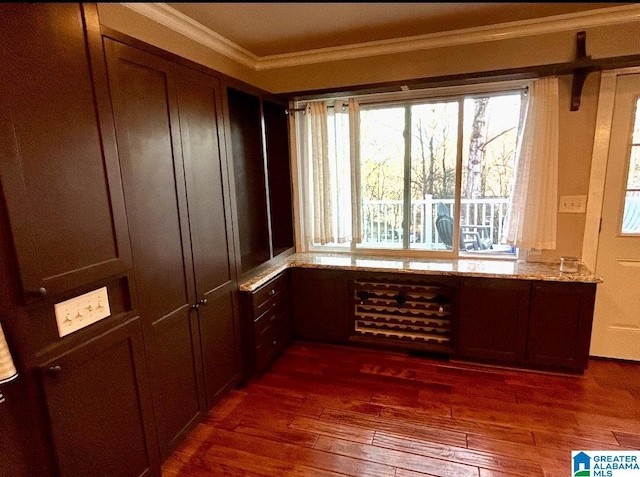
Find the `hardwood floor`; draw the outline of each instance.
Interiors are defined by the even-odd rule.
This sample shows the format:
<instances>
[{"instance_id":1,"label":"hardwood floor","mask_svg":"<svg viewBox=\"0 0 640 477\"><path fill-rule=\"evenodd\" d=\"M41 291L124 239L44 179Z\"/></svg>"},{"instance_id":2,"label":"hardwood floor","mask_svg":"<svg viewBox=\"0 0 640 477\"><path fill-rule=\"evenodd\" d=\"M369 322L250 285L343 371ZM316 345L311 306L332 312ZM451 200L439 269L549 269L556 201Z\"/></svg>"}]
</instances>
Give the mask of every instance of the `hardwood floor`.
<instances>
[{"instance_id":1,"label":"hardwood floor","mask_svg":"<svg viewBox=\"0 0 640 477\"><path fill-rule=\"evenodd\" d=\"M569 477L571 450L640 450L640 364L592 359L584 376L571 376L504 369L441 361L393 352L299 342L294 342L267 373L223 398L163 465L163 477L238 476L329 476L386 477L464 476L485 477L535 476Z\"/></svg>"}]
</instances>

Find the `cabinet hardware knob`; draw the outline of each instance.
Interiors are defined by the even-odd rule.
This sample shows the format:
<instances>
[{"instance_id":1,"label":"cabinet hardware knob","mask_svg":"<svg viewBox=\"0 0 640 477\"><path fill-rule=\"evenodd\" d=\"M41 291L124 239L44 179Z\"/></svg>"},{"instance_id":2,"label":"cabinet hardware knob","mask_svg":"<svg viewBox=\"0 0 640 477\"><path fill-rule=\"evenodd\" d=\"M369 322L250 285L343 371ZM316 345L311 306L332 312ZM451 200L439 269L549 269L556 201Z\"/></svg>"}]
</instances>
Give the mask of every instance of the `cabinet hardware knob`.
<instances>
[{"instance_id":1,"label":"cabinet hardware knob","mask_svg":"<svg viewBox=\"0 0 640 477\"><path fill-rule=\"evenodd\" d=\"M53 374L56 374L62 371L62 369L60 365L55 365L48 368L48 371Z\"/></svg>"},{"instance_id":2,"label":"cabinet hardware knob","mask_svg":"<svg viewBox=\"0 0 640 477\"><path fill-rule=\"evenodd\" d=\"M207 305L208 301L208 299L206 298L199 300L198 304L201 305Z\"/></svg>"},{"instance_id":3,"label":"cabinet hardware knob","mask_svg":"<svg viewBox=\"0 0 640 477\"><path fill-rule=\"evenodd\" d=\"M194 310L198 310L200 306L197 302L196 304L192 305L191 309Z\"/></svg>"},{"instance_id":4,"label":"cabinet hardware knob","mask_svg":"<svg viewBox=\"0 0 640 477\"><path fill-rule=\"evenodd\" d=\"M275 289L271 289L269 292L269 296L271 296L275 295L276 291L275 293Z\"/></svg>"},{"instance_id":5,"label":"cabinet hardware knob","mask_svg":"<svg viewBox=\"0 0 640 477\"><path fill-rule=\"evenodd\" d=\"M45 287L41 287L37 289L33 289L29 290L29 293L33 295L41 296L45 296L47 294L47 290Z\"/></svg>"}]
</instances>

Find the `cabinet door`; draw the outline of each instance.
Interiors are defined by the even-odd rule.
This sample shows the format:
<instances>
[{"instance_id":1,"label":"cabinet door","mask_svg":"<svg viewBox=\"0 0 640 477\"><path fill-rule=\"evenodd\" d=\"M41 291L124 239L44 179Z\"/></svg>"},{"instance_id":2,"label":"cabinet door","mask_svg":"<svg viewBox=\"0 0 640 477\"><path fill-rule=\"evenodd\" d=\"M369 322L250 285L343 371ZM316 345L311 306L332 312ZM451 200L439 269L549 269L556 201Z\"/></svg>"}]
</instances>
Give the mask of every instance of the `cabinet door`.
<instances>
[{"instance_id":1,"label":"cabinet door","mask_svg":"<svg viewBox=\"0 0 640 477\"><path fill-rule=\"evenodd\" d=\"M462 357L491 360L502 363L516 363L524 360L526 348L528 311L529 307L530 283L526 281L472 278L461 280L459 291L458 336L458 355Z\"/></svg>"},{"instance_id":2,"label":"cabinet door","mask_svg":"<svg viewBox=\"0 0 640 477\"><path fill-rule=\"evenodd\" d=\"M181 139L186 176L190 226L196 288L199 305L198 309L207 403L210 408L214 398L240 377L241 365L239 331L237 327L237 306L234 300L234 292L237 288L233 266L232 229L230 217L228 174L225 161L221 161L221 145L225 142L221 136L221 88L218 79L186 68L179 68L176 83L180 120Z\"/></svg>"},{"instance_id":3,"label":"cabinet door","mask_svg":"<svg viewBox=\"0 0 640 477\"><path fill-rule=\"evenodd\" d=\"M183 436L206 410L202 377L202 362L197 314L192 309L196 302L187 208L187 201L178 114L178 104L174 93L173 64L155 56L105 38L109 76L113 98L116 127L132 246L136 286L149 363L155 415L162 455L166 457Z\"/></svg>"},{"instance_id":4,"label":"cabinet door","mask_svg":"<svg viewBox=\"0 0 640 477\"><path fill-rule=\"evenodd\" d=\"M134 319L42 365L42 377L56 458L60 477L94 476L129 477L159 475L159 459L155 437L148 381L144 360L144 349L139 319Z\"/></svg>"},{"instance_id":5,"label":"cabinet door","mask_svg":"<svg viewBox=\"0 0 640 477\"><path fill-rule=\"evenodd\" d=\"M266 144L269 200L271 219L271 226L273 249L273 255L275 256L293 247L294 241L292 206L292 201L288 125L288 118L285 106L265 100L263 104Z\"/></svg>"},{"instance_id":6,"label":"cabinet door","mask_svg":"<svg viewBox=\"0 0 640 477\"><path fill-rule=\"evenodd\" d=\"M55 295L124 271L131 267L131 257L107 80L96 6L73 3L19 3L0 6L0 153L0 170L26 302L34 301L44 292Z\"/></svg>"},{"instance_id":7,"label":"cabinet door","mask_svg":"<svg viewBox=\"0 0 640 477\"><path fill-rule=\"evenodd\" d=\"M527 357L528 363L576 370L584 370L587 366L590 342L596 284L539 282L532 285L531 308L530 312Z\"/></svg>"},{"instance_id":8,"label":"cabinet door","mask_svg":"<svg viewBox=\"0 0 640 477\"><path fill-rule=\"evenodd\" d=\"M346 277L344 271L292 269L292 279L294 303L294 336L303 339L346 343L348 339L348 295Z\"/></svg>"},{"instance_id":9,"label":"cabinet door","mask_svg":"<svg viewBox=\"0 0 640 477\"><path fill-rule=\"evenodd\" d=\"M239 242L240 240L241 269L243 273L271 259L271 248L269 232L267 203L261 120L261 106L259 97L231 88L227 88L227 93L230 127L230 147L233 166Z\"/></svg>"}]
</instances>

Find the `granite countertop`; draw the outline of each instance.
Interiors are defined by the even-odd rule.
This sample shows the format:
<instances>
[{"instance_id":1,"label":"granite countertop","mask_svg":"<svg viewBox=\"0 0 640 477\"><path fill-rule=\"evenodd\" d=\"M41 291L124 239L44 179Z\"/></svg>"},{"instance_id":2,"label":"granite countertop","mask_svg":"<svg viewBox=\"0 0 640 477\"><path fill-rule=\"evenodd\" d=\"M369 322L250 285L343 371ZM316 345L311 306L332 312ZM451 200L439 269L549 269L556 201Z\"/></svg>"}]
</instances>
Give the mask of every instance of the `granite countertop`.
<instances>
[{"instance_id":1,"label":"granite countertop","mask_svg":"<svg viewBox=\"0 0 640 477\"><path fill-rule=\"evenodd\" d=\"M570 282L583 283L601 283L602 280L581 264L578 271L574 273L560 272L558 263L539 263L522 261L468 258L446 259L423 259L419 258L319 253L294 253L278 264L262 271L239 284L239 290L252 292L287 268L308 268L401 273L448 276L462 276Z\"/></svg>"}]
</instances>

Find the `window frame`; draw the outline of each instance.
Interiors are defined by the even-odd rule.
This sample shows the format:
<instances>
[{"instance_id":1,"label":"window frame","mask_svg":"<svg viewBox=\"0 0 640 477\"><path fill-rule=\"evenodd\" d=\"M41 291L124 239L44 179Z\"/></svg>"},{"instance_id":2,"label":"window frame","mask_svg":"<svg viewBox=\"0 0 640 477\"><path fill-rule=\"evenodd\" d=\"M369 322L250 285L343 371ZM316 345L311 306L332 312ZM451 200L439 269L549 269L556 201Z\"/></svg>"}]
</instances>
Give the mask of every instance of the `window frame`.
<instances>
[{"instance_id":1,"label":"window frame","mask_svg":"<svg viewBox=\"0 0 640 477\"><path fill-rule=\"evenodd\" d=\"M415 104L425 104L441 101L458 101L458 120L454 209L454 229L452 250L435 250L406 247L393 248L385 247L365 247L351 240L346 245L315 245L306 241L304 212L308 209L305 207L307 182L302 176L305 170L301 148L306 142L300 139L300 134L304 131L297 115L291 115L291 134L294 138L296 167L298 184L293 188L300 194L296 199L300 212L295 224L297 231L301 252L388 256L393 257L446 259L479 259L513 261L521 259L521 251L516 247L514 254L485 254L481 255L459 249L460 214L463 158L464 126L464 101L468 98L506 95L520 93L526 95L531 79L420 89L403 89L398 92L359 94L345 96L328 94L316 99L312 98L290 102L295 111L303 112L309 102L323 100L340 100L347 102L349 98L355 98L363 109L386 108L396 105L405 107ZM407 182L411 180L410 174L404 173L405 197L407 194ZM406 233L402 242L410 241ZM408 211L403 211L405 220Z\"/></svg>"}]
</instances>

